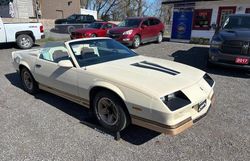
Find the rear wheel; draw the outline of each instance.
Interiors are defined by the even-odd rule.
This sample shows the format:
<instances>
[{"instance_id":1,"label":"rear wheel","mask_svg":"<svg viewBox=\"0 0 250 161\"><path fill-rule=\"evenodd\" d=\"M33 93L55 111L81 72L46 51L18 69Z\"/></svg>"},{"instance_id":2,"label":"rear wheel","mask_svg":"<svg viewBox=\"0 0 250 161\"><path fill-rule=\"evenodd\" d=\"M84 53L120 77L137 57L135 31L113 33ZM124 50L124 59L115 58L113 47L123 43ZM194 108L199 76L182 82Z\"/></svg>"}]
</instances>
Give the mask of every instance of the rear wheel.
<instances>
[{"instance_id":1,"label":"rear wheel","mask_svg":"<svg viewBox=\"0 0 250 161\"><path fill-rule=\"evenodd\" d=\"M21 74L21 80L25 91L31 94L33 94L37 93L39 88L38 89L38 84L34 79L32 75L28 69L24 67L21 70L20 76Z\"/></svg>"},{"instance_id":2,"label":"rear wheel","mask_svg":"<svg viewBox=\"0 0 250 161\"><path fill-rule=\"evenodd\" d=\"M75 27L73 26L69 26L68 29L68 33L71 34L75 29Z\"/></svg>"},{"instance_id":3,"label":"rear wheel","mask_svg":"<svg viewBox=\"0 0 250 161\"><path fill-rule=\"evenodd\" d=\"M129 119L128 115L125 111L125 108L123 104L119 98L111 92L107 91L100 91L95 97L93 101L93 103L94 113L99 123L106 129L110 131L115 132L123 130L124 128L128 126Z\"/></svg>"},{"instance_id":4,"label":"rear wheel","mask_svg":"<svg viewBox=\"0 0 250 161\"><path fill-rule=\"evenodd\" d=\"M139 35L135 35L134 40L132 46L134 48L138 48L140 46L141 42L141 40Z\"/></svg>"},{"instance_id":5,"label":"rear wheel","mask_svg":"<svg viewBox=\"0 0 250 161\"><path fill-rule=\"evenodd\" d=\"M161 43L163 40L163 34L164 33L160 32L157 37L157 43Z\"/></svg>"},{"instance_id":6,"label":"rear wheel","mask_svg":"<svg viewBox=\"0 0 250 161\"><path fill-rule=\"evenodd\" d=\"M31 36L24 34L22 34L18 36L16 40L17 46L22 49L28 49L32 47L34 43L33 38L32 40Z\"/></svg>"}]
</instances>

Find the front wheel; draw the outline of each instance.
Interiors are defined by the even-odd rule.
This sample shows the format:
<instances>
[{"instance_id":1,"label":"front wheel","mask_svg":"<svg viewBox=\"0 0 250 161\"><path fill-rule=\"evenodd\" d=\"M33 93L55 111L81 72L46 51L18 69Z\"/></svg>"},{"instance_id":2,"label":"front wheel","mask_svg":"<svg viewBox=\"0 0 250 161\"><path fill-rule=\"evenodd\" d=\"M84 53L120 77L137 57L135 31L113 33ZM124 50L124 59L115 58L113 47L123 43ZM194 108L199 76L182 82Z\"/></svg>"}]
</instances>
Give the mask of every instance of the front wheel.
<instances>
[{"instance_id":1,"label":"front wheel","mask_svg":"<svg viewBox=\"0 0 250 161\"><path fill-rule=\"evenodd\" d=\"M93 102L94 113L99 123L106 129L110 131L115 132L123 130L124 128L128 126L129 122L128 115L125 111L124 106L120 99L115 95L111 92L107 91L102 91L96 95Z\"/></svg>"},{"instance_id":2,"label":"front wheel","mask_svg":"<svg viewBox=\"0 0 250 161\"><path fill-rule=\"evenodd\" d=\"M136 35L135 34L134 40L132 46L134 48L138 48L140 46L141 42L140 36Z\"/></svg>"},{"instance_id":3,"label":"front wheel","mask_svg":"<svg viewBox=\"0 0 250 161\"><path fill-rule=\"evenodd\" d=\"M22 68L20 75L21 75L21 80L25 91L31 94L34 94L38 92L38 85L36 81L34 79L32 75L28 69L26 68Z\"/></svg>"},{"instance_id":4,"label":"front wheel","mask_svg":"<svg viewBox=\"0 0 250 161\"><path fill-rule=\"evenodd\" d=\"M16 40L17 46L22 49L28 49L32 47L34 43L33 39L28 35L24 34L20 35L19 35Z\"/></svg>"}]
</instances>

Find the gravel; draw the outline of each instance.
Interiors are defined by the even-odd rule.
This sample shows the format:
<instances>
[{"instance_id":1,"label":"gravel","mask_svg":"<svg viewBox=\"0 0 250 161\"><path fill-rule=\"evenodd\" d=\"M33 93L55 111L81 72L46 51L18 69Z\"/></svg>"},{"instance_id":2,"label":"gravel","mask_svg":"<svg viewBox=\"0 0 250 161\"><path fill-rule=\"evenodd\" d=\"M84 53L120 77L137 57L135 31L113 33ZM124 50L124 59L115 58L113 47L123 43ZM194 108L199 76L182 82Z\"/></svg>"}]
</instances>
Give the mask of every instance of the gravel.
<instances>
[{"instance_id":1,"label":"gravel","mask_svg":"<svg viewBox=\"0 0 250 161\"><path fill-rule=\"evenodd\" d=\"M211 69L206 68L206 59L208 50L207 46L167 42L159 44L150 43L142 46L136 50L139 54L167 59L191 65L201 69L207 71L216 82L215 92L216 94L216 102L215 107L211 109L207 116L199 121L191 128L176 136L170 136L158 133L136 126L131 126L121 133L122 139L119 141L115 141L113 136L104 132L97 126L93 126L89 124L94 122L86 109L71 102L46 92L42 92L34 96L23 91L19 78L11 64L11 52L18 49L12 48L12 45L4 45L0 46L0 63L1 67L0 74L0 161L23 160L27 161L46 160L84 160L88 161L96 160L100 161L147 160L157 161L168 160L229 160L246 161L250 159L250 89L250 77L247 72L230 69L226 69L218 67Z\"/></svg>"}]
</instances>

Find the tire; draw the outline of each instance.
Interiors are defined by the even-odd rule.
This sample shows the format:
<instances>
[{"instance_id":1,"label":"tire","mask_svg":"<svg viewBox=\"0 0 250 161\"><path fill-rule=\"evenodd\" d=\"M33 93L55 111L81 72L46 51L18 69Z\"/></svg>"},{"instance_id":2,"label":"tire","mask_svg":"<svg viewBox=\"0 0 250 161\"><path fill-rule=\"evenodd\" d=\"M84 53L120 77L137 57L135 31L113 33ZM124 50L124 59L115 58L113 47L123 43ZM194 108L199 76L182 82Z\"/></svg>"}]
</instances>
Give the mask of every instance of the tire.
<instances>
[{"instance_id":1,"label":"tire","mask_svg":"<svg viewBox=\"0 0 250 161\"><path fill-rule=\"evenodd\" d=\"M31 48L34 44L34 42L32 38L31 37L31 36L24 34L22 34L18 36L16 40L17 46L22 49L27 49Z\"/></svg>"},{"instance_id":2,"label":"tire","mask_svg":"<svg viewBox=\"0 0 250 161\"><path fill-rule=\"evenodd\" d=\"M69 34L71 34L75 29L75 27L73 26L69 26L68 29L67 29Z\"/></svg>"},{"instance_id":3,"label":"tire","mask_svg":"<svg viewBox=\"0 0 250 161\"><path fill-rule=\"evenodd\" d=\"M25 91L31 94L34 94L38 92L39 91L38 84L35 80L32 75L28 69L24 67L25 68L22 68L20 73L22 84L24 88Z\"/></svg>"},{"instance_id":4,"label":"tire","mask_svg":"<svg viewBox=\"0 0 250 161\"><path fill-rule=\"evenodd\" d=\"M95 34L91 34L91 37L97 37L97 35Z\"/></svg>"},{"instance_id":5,"label":"tire","mask_svg":"<svg viewBox=\"0 0 250 161\"><path fill-rule=\"evenodd\" d=\"M164 33L160 32L157 37L157 43L161 43L163 40L163 34Z\"/></svg>"},{"instance_id":6,"label":"tire","mask_svg":"<svg viewBox=\"0 0 250 161\"><path fill-rule=\"evenodd\" d=\"M107 130L113 132L117 132L122 130L126 128L129 124L130 120L128 116L128 114L125 110L125 108L122 102L119 97L118 97L111 92L107 91L102 91L98 93L97 94L94 98L93 103L93 108L94 114L100 124Z\"/></svg>"},{"instance_id":7,"label":"tire","mask_svg":"<svg viewBox=\"0 0 250 161\"><path fill-rule=\"evenodd\" d=\"M134 49L139 47L141 43L141 39L139 35L135 35L134 40L132 44L132 48L134 48Z\"/></svg>"}]
</instances>

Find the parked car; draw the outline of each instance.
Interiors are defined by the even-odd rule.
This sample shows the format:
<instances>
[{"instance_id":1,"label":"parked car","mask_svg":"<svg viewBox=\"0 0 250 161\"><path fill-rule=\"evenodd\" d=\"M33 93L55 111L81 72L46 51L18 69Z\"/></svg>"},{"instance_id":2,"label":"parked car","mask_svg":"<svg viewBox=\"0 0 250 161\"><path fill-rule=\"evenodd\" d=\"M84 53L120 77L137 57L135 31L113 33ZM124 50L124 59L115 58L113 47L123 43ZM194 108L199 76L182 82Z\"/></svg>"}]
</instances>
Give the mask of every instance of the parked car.
<instances>
[{"instance_id":1,"label":"parked car","mask_svg":"<svg viewBox=\"0 0 250 161\"><path fill-rule=\"evenodd\" d=\"M57 32L68 33L70 34L72 32L76 29L85 27L86 26L96 21L93 16L94 15L86 15L78 14L74 14L65 19L59 19L55 20L55 29Z\"/></svg>"},{"instance_id":2,"label":"parked car","mask_svg":"<svg viewBox=\"0 0 250 161\"><path fill-rule=\"evenodd\" d=\"M151 42L155 41L159 43L162 42L163 38L164 30L164 25L159 19L152 17L138 17L134 18L128 18L126 19L118 25L118 27L108 30L108 36L126 45L131 46L134 48L138 48L142 42L143 43Z\"/></svg>"},{"instance_id":3,"label":"parked car","mask_svg":"<svg viewBox=\"0 0 250 161\"><path fill-rule=\"evenodd\" d=\"M229 16L223 25L214 35L211 41L210 49L209 50L209 54L208 65L212 65L216 64L217 65L228 66L237 68L246 69L250 70L250 14L235 14L237 15L233 15Z\"/></svg>"},{"instance_id":4,"label":"parked car","mask_svg":"<svg viewBox=\"0 0 250 161\"><path fill-rule=\"evenodd\" d=\"M214 94L213 90L215 83L211 77L203 71L190 66L171 61L155 58L140 56L115 40L108 38L87 38L68 41L64 43L51 44L44 48L35 50L17 51L12 53L12 61L15 68L20 74L22 83L25 91L32 94L36 93L40 88L70 100L91 109L99 122L102 126L111 131L119 131L124 129L131 123L160 132L175 135L192 126L194 120L198 119L205 115L213 104Z\"/></svg>"},{"instance_id":5,"label":"parked car","mask_svg":"<svg viewBox=\"0 0 250 161\"><path fill-rule=\"evenodd\" d=\"M3 43L16 42L17 46L22 49L28 49L32 47L36 40L42 39L45 38L43 26L41 23L6 23L4 24L0 16L0 43Z\"/></svg>"},{"instance_id":6,"label":"parked car","mask_svg":"<svg viewBox=\"0 0 250 161\"><path fill-rule=\"evenodd\" d=\"M118 25L112 24L114 23L104 22L96 22L91 24L90 25L86 27L88 28L78 29L76 30L71 33L71 39L85 38L92 37L106 37L107 35L107 30L117 26Z\"/></svg>"}]
</instances>

